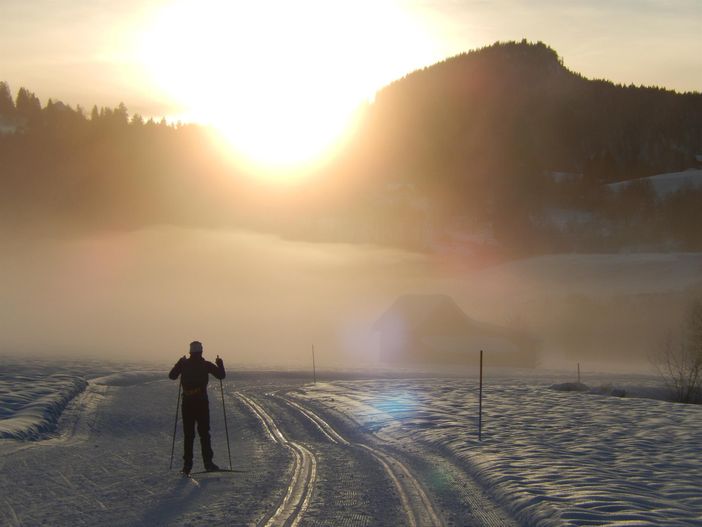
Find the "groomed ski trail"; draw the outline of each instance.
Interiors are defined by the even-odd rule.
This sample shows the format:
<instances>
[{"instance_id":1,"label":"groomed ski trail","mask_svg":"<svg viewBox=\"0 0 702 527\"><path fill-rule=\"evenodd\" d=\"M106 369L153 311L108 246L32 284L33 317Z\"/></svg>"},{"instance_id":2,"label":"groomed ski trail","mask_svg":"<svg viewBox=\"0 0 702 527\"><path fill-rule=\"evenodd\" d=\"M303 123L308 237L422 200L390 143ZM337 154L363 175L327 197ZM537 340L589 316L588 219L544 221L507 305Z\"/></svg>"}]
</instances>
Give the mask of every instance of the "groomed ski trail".
<instances>
[{"instance_id":1,"label":"groomed ski trail","mask_svg":"<svg viewBox=\"0 0 702 527\"><path fill-rule=\"evenodd\" d=\"M363 449L369 452L382 466L393 483L397 491L407 519L407 525L414 527L444 527L445 524L425 490L406 465L395 457L379 449L363 443L351 443L346 439L325 420L313 411L286 397L277 395L287 404L298 411L313 423L331 442Z\"/></svg>"},{"instance_id":2,"label":"groomed ski trail","mask_svg":"<svg viewBox=\"0 0 702 527\"><path fill-rule=\"evenodd\" d=\"M308 419L331 441L366 449L380 463L398 488L398 492L407 512L408 524L416 526L453 524L437 512L436 507L425 490L423 485L419 482L426 471L414 472L408 466L386 450L364 440L353 443L344 438L330 423L292 394L276 395L287 404L296 409ZM500 506L485 488L469 473L441 454L428 451L424 452L425 462L435 468L439 466L444 474L449 474L459 492L463 508L469 515L460 519L464 524L479 527L518 527L519 522ZM350 420L349 424L360 427L357 422Z\"/></svg>"},{"instance_id":3,"label":"groomed ski trail","mask_svg":"<svg viewBox=\"0 0 702 527\"><path fill-rule=\"evenodd\" d=\"M317 471L317 459L313 453L301 444L287 439L276 424L273 418L255 401L241 392L234 393L251 411L258 418L267 434L273 441L284 446L290 450L294 459L294 465L286 493L276 510L268 514L258 523L258 527L296 527L301 520L309 504L316 479Z\"/></svg>"}]
</instances>

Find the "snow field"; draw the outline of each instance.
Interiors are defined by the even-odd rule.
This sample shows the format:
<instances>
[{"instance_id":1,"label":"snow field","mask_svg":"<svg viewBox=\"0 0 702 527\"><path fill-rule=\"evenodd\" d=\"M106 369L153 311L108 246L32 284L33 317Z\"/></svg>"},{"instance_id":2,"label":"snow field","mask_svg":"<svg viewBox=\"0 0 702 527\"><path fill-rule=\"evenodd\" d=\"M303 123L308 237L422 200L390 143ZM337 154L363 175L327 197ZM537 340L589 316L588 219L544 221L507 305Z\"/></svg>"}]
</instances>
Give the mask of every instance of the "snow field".
<instances>
[{"instance_id":1,"label":"snow field","mask_svg":"<svg viewBox=\"0 0 702 527\"><path fill-rule=\"evenodd\" d=\"M377 380L339 381L306 388L306 396L344 413L385 440L406 448L419 444L454 457L479 479L489 491L525 525L556 526L585 525L698 525L702 523L702 461L698 453L702 438L702 407L657 401L549 391L546 384L502 380L485 387L483 403L483 441L477 441L477 387L475 382L455 379Z\"/></svg>"},{"instance_id":2,"label":"snow field","mask_svg":"<svg viewBox=\"0 0 702 527\"><path fill-rule=\"evenodd\" d=\"M340 411L396 449L429 459L448 458L474 476L492 498L509 510L522 525L557 526L594 525L702 525L702 462L698 453L702 435L702 407L651 400L551 390L549 386L564 379L564 374L488 370L483 403L483 441L477 441L477 384L473 378L405 378L338 381L295 389L296 400ZM286 490L285 474L292 460L284 448L268 440L257 419L234 393L251 386L290 434L313 443L319 456L319 481L301 525L322 521L329 517L328 505L338 502L340 467L350 465L346 486L352 491L358 477L366 480L375 473L374 494L383 488L372 459L350 458L341 463L334 445L304 432L292 407L267 396L268 378L227 379L224 384L235 473L196 476L200 485L177 478L182 446L179 425L173 471L168 471L177 384L165 379L165 372L141 371L110 373L109 367L80 368L30 365L9 368L0 375L1 426L17 420L19 432L0 441L0 525L201 525L255 524L278 505ZM602 393L653 394L660 381L634 376L600 378L609 383L597 389ZM210 386L210 403L216 463L226 467L226 448L218 386ZM387 518L389 499L372 497L360 516L359 525ZM83 390L60 410L50 402L70 397ZM584 380L594 387L599 382L589 375ZM28 422L49 428L38 432ZM344 503L355 504L353 492ZM200 461L196 442L196 471ZM352 508L347 517L359 515Z\"/></svg>"},{"instance_id":3,"label":"snow field","mask_svg":"<svg viewBox=\"0 0 702 527\"><path fill-rule=\"evenodd\" d=\"M132 371L103 375L105 366L99 367L75 363L25 361L7 360L4 369L0 374L0 439L33 440L43 439L56 432L59 420L69 403L77 396L85 391L90 383L97 391L100 387L111 386L128 386L165 378L166 373L161 371Z\"/></svg>"}]
</instances>

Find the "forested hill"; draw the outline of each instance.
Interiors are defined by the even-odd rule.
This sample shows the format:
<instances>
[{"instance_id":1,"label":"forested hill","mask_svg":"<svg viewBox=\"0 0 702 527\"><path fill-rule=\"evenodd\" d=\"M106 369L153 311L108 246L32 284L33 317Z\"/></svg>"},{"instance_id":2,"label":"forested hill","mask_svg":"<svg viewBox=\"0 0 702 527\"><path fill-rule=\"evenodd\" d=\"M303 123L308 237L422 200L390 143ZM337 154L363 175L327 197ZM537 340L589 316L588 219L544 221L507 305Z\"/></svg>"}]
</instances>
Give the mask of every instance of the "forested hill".
<instances>
[{"instance_id":1,"label":"forested hill","mask_svg":"<svg viewBox=\"0 0 702 527\"><path fill-rule=\"evenodd\" d=\"M688 168L702 149L702 93L681 94L660 88L616 85L608 81L590 80L568 70L555 51L542 43L497 43L497 44L454 57L422 70L416 71L382 89L370 109L364 132L370 136L370 155L392 165L406 159L407 167L397 166L402 172L419 180L439 170L443 179L460 180L499 170L509 176L514 172L553 170L583 173L587 177L604 183Z\"/></svg>"},{"instance_id":2,"label":"forested hill","mask_svg":"<svg viewBox=\"0 0 702 527\"><path fill-rule=\"evenodd\" d=\"M306 239L387 243L429 250L448 239L465 239L477 233L489 243L521 253L606 250L629 248L702 250L702 190L692 185L660 197L644 176L702 167L702 93L679 93L656 87L620 86L604 80L590 80L566 69L556 52L544 44L523 41L497 44L457 56L410 74L381 89L365 110L355 137L322 174L283 190L258 184L214 146L206 129L198 126L171 126L129 115L125 105L86 112L51 99L43 106L33 93L21 87L14 100L6 83L0 82L0 217L4 226L55 225L59 219L82 228L131 228L156 223L248 226ZM614 191L609 183L631 179L640 182Z\"/></svg>"},{"instance_id":3,"label":"forested hill","mask_svg":"<svg viewBox=\"0 0 702 527\"><path fill-rule=\"evenodd\" d=\"M352 155L354 174L365 174L370 187L382 181L412 187L416 193L441 206L439 216L443 224L486 225L496 229L498 237L518 240L534 233L532 227L548 228L543 216L556 208L595 214L596 219L623 221L647 230L649 218L638 217L658 204L648 188L635 188L641 195L606 196L605 184L700 166L696 155L702 154L702 93L678 93L658 87L621 86L605 80L590 80L567 69L555 51L544 44L522 41L497 44L454 57L410 74L379 91L368 111ZM556 242L553 233L541 232L547 239L543 251L571 247L576 235ZM671 232L670 224L656 226L663 239ZM593 240L593 250L621 242L612 240L600 244ZM685 224L690 218L667 218L667 222ZM611 227L610 234L630 236Z\"/></svg>"}]
</instances>

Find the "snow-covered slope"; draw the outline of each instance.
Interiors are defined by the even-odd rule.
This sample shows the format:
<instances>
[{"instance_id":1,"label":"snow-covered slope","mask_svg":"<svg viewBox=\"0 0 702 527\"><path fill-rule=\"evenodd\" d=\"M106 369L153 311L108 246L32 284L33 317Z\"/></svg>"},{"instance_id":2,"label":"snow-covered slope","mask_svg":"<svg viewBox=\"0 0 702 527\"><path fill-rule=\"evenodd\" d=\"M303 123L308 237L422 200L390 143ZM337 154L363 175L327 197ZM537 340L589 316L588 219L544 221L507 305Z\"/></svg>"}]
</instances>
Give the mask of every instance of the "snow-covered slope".
<instances>
[{"instance_id":1,"label":"snow-covered slope","mask_svg":"<svg viewBox=\"0 0 702 527\"><path fill-rule=\"evenodd\" d=\"M660 174L641 179L651 183L658 197L663 198L687 186L694 188L702 188L702 169L690 169L680 172ZM619 191L629 186L632 182L638 180L631 180L614 183L607 185L611 190Z\"/></svg>"}]
</instances>

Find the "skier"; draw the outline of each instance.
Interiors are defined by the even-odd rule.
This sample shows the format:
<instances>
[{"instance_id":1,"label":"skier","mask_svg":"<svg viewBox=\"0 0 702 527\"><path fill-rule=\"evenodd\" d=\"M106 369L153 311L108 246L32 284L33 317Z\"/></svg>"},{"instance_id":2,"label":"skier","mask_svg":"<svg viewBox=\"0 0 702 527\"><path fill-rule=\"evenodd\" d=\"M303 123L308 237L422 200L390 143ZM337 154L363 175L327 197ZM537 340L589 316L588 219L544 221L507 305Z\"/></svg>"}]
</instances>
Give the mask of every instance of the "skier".
<instances>
[{"instance_id":1,"label":"skier","mask_svg":"<svg viewBox=\"0 0 702 527\"><path fill-rule=\"evenodd\" d=\"M207 386L210 373L218 379L224 379L226 375L222 359L217 356L216 365L202 358L203 348L202 343L194 340L190 345L190 358L183 356L174 366L169 374L169 379L176 380L180 375L183 393L182 404L182 415L184 435L184 463L182 472L187 476L191 473L193 461L193 450L196 422L201 445L201 449L205 470L210 471L220 470L218 466L213 463L213 451L211 447L209 419L209 403L207 393Z\"/></svg>"}]
</instances>

